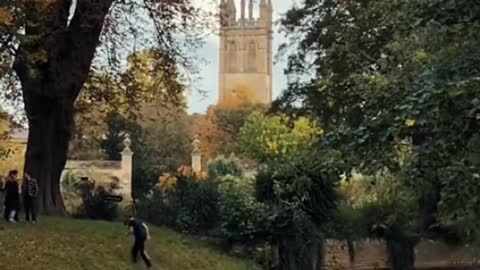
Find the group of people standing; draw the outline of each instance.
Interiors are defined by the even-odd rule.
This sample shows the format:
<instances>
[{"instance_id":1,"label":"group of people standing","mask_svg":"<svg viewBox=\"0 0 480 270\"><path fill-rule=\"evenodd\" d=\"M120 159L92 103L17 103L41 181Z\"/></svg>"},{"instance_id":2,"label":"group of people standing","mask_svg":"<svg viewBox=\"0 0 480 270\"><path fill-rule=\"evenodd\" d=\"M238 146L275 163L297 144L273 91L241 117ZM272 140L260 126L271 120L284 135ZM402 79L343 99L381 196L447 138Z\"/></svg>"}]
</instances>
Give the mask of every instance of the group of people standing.
<instances>
[{"instance_id":1,"label":"group of people standing","mask_svg":"<svg viewBox=\"0 0 480 270\"><path fill-rule=\"evenodd\" d=\"M37 223L37 205L36 201L39 193L39 188L37 180L25 173L25 176L21 186L21 194L20 192L20 188L17 170L13 170L8 173L7 178L5 182L0 182L0 191L5 193L4 200L4 219L8 222L14 223L19 221L20 201L23 197L23 204L25 212L25 220L28 222Z\"/></svg>"}]
</instances>

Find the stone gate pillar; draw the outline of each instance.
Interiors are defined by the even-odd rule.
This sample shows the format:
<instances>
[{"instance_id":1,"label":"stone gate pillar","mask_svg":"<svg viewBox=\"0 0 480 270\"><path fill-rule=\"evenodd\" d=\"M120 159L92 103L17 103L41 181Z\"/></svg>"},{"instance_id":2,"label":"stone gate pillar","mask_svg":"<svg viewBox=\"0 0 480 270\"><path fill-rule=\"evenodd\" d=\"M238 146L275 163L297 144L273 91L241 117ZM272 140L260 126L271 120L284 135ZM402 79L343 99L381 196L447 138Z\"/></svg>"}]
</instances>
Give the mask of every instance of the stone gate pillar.
<instances>
[{"instance_id":1,"label":"stone gate pillar","mask_svg":"<svg viewBox=\"0 0 480 270\"><path fill-rule=\"evenodd\" d=\"M121 163L122 177L120 185L121 187L121 191L125 203L130 203L132 199L132 186L133 164L133 152L130 147L131 143L130 135L126 134L123 142L124 148L121 154Z\"/></svg>"},{"instance_id":2,"label":"stone gate pillar","mask_svg":"<svg viewBox=\"0 0 480 270\"><path fill-rule=\"evenodd\" d=\"M193 145L192 158L192 169L195 174L200 175L202 171L201 154L200 143L201 145L200 139L199 141L198 136L195 136L195 138L192 144Z\"/></svg>"}]
</instances>

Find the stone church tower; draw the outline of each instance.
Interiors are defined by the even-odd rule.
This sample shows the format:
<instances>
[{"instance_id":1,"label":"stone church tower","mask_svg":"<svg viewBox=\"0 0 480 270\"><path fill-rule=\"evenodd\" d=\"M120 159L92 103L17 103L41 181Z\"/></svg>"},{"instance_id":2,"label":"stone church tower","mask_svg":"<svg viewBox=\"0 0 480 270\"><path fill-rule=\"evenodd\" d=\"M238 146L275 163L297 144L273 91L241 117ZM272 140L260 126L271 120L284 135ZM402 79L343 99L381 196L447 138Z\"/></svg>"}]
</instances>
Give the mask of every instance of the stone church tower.
<instances>
[{"instance_id":1,"label":"stone church tower","mask_svg":"<svg viewBox=\"0 0 480 270\"><path fill-rule=\"evenodd\" d=\"M270 104L272 100L272 6L271 0L260 0L260 14L259 18L254 18L254 0L241 0L240 5L240 18L236 17L237 10L234 0L220 0L221 27L220 32L220 58L219 81L219 105L232 106L238 105L246 102L258 104ZM248 1L248 13L246 14L247 9L246 5L246 1Z\"/></svg>"}]
</instances>

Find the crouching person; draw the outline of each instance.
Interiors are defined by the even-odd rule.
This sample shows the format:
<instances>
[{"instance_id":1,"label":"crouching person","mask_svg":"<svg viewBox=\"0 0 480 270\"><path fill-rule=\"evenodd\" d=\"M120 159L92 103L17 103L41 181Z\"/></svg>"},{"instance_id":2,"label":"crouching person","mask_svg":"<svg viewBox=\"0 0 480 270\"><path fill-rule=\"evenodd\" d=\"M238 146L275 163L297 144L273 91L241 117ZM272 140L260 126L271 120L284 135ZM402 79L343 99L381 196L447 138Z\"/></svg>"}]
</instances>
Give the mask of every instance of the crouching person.
<instances>
[{"instance_id":1,"label":"crouching person","mask_svg":"<svg viewBox=\"0 0 480 270\"><path fill-rule=\"evenodd\" d=\"M132 259L134 263L138 263L137 262L139 254L149 269L152 267L151 261L145 250L145 245L146 241L150 239L150 236L148 227L145 223L134 218L130 218L130 219L126 221L126 224L129 228L129 234L134 234L134 244L132 248Z\"/></svg>"},{"instance_id":2,"label":"crouching person","mask_svg":"<svg viewBox=\"0 0 480 270\"><path fill-rule=\"evenodd\" d=\"M37 180L31 177L27 174L25 174L25 178L22 187L22 191L25 213L25 219L27 222L36 223L37 221L36 204L39 191L39 188Z\"/></svg>"}]
</instances>

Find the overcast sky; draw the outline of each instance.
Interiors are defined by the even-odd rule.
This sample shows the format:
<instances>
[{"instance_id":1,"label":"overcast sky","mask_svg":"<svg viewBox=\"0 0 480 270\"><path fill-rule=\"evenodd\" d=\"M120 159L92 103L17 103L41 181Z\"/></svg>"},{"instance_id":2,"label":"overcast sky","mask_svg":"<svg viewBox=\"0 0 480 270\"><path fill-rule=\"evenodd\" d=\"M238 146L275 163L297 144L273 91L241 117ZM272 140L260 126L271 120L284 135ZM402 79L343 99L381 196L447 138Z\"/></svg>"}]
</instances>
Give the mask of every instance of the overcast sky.
<instances>
[{"instance_id":1,"label":"overcast sky","mask_svg":"<svg viewBox=\"0 0 480 270\"><path fill-rule=\"evenodd\" d=\"M214 104L216 104L218 95L218 68L219 54L218 50L219 44L219 40L217 35L212 34L207 37L207 42L203 48L198 51L199 54L209 62L206 65L202 65L200 71L200 79L195 81L195 87L201 89L204 93L199 93L199 91L193 90L189 91L188 99L189 113L205 113L208 106ZM273 76L273 98L277 97L279 93L283 90L286 85L286 80L282 73L286 63L283 58L279 61L274 63ZM277 21L280 17L283 14L294 4L295 0L272 0L272 2L274 13L274 20ZM278 47L283 40L282 35L278 33L278 27L275 25L273 51L275 56L276 55ZM197 0L199 4L198 5L206 9L211 9L217 4L204 0ZM239 13L240 0L235 0L237 6L237 10ZM260 1L256 0L257 4Z\"/></svg>"}]
</instances>

